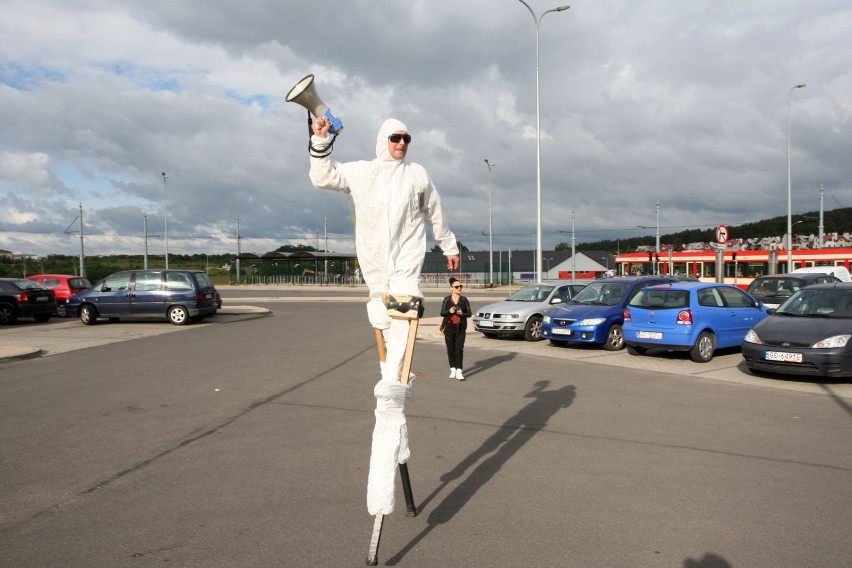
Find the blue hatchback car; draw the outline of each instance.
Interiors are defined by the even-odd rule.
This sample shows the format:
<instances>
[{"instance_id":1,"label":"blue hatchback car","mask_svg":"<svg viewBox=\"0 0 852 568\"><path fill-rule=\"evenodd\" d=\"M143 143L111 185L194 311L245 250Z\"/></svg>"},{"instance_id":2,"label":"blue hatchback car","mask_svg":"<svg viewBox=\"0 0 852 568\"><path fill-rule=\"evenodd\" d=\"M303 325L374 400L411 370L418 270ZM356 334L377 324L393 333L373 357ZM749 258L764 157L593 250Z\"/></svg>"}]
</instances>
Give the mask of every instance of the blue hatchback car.
<instances>
[{"instance_id":1,"label":"blue hatchback car","mask_svg":"<svg viewBox=\"0 0 852 568\"><path fill-rule=\"evenodd\" d=\"M769 315L769 309L756 299L735 286L721 283L681 283L644 288L630 301L624 311L624 337L630 355L643 355L648 348L660 348L668 350L689 351L692 361L707 362L712 359L715 349L739 346L750 329Z\"/></svg>"},{"instance_id":2,"label":"blue hatchback car","mask_svg":"<svg viewBox=\"0 0 852 568\"><path fill-rule=\"evenodd\" d=\"M592 281L568 302L559 305L548 310L543 319L542 326L542 337L550 340L552 345L563 345L571 343L584 343L601 344L605 350L615 351L624 348L624 339L622 330L624 307L643 287L670 282L677 282L676 278L660 276L638 276L609 278Z\"/></svg>"}]
</instances>

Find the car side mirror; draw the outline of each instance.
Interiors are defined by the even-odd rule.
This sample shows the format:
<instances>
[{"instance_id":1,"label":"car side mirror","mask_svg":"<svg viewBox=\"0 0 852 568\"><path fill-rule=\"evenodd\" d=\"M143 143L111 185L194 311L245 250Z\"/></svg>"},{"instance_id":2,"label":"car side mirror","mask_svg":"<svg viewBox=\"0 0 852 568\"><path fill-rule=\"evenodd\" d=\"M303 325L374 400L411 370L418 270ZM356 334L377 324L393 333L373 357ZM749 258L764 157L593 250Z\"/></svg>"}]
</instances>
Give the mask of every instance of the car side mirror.
<instances>
[{"instance_id":1,"label":"car side mirror","mask_svg":"<svg viewBox=\"0 0 852 568\"><path fill-rule=\"evenodd\" d=\"M103 286L101 289L102 292L107 292L112 291L110 287L107 286Z\"/></svg>"}]
</instances>

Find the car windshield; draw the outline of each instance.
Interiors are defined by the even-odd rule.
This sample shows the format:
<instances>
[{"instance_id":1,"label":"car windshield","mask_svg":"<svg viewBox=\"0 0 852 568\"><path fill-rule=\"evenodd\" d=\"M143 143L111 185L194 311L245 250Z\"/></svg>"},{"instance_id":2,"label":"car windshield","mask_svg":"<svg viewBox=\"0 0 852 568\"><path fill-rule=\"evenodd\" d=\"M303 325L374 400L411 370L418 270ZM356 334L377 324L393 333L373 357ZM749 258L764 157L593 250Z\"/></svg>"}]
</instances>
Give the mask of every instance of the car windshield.
<instances>
[{"instance_id":1,"label":"car windshield","mask_svg":"<svg viewBox=\"0 0 852 568\"><path fill-rule=\"evenodd\" d=\"M630 284L622 282L593 282L588 285L579 292L570 303L588 304L591 305L605 305L610 306L617 305L624 297L630 289Z\"/></svg>"},{"instance_id":2,"label":"car windshield","mask_svg":"<svg viewBox=\"0 0 852 568\"><path fill-rule=\"evenodd\" d=\"M649 308L661 309L662 308L684 308L689 306L689 292L685 290L646 288L638 292L630 301L628 305L632 307Z\"/></svg>"},{"instance_id":3,"label":"car windshield","mask_svg":"<svg viewBox=\"0 0 852 568\"><path fill-rule=\"evenodd\" d=\"M790 297L801 288L801 280L794 278L758 278L749 285L747 292L751 295L759 299L770 297Z\"/></svg>"},{"instance_id":4,"label":"car windshield","mask_svg":"<svg viewBox=\"0 0 852 568\"><path fill-rule=\"evenodd\" d=\"M852 290L846 289L819 289L805 288L794 295L786 301L776 310L775 314L784 315L806 317L852 318Z\"/></svg>"},{"instance_id":5,"label":"car windshield","mask_svg":"<svg viewBox=\"0 0 852 568\"><path fill-rule=\"evenodd\" d=\"M542 284L527 285L508 297L506 301L533 302L540 302L545 301L552 290L554 286Z\"/></svg>"}]
</instances>

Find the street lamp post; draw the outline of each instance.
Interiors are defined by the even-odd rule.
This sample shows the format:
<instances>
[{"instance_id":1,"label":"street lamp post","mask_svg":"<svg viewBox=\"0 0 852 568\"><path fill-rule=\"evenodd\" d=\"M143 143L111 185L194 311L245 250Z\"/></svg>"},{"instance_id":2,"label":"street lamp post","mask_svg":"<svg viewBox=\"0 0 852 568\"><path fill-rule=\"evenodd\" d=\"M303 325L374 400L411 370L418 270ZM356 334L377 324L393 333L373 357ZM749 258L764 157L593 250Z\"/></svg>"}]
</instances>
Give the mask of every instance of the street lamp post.
<instances>
[{"instance_id":1,"label":"street lamp post","mask_svg":"<svg viewBox=\"0 0 852 568\"><path fill-rule=\"evenodd\" d=\"M788 181L787 204L787 231L788 235L787 244L787 273L792 272L792 192L791 169L791 120L790 116L791 96L795 89L803 88L807 85L803 83L794 86L789 90L787 98L787 149Z\"/></svg>"},{"instance_id":2,"label":"street lamp post","mask_svg":"<svg viewBox=\"0 0 852 568\"><path fill-rule=\"evenodd\" d=\"M654 252L659 253L660 251L660 203L657 199L656 206L656 251Z\"/></svg>"},{"instance_id":3,"label":"street lamp post","mask_svg":"<svg viewBox=\"0 0 852 568\"><path fill-rule=\"evenodd\" d=\"M165 249L165 268L169 269L169 252L168 229L168 210L167 187L167 176L165 172L162 172L163 183L164 187L164 227Z\"/></svg>"},{"instance_id":4,"label":"street lamp post","mask_svg":"<svg viewBox=\"0 0 852 568\"><path fill-rule=\"evenodd\" d=\"M575 211L572 210L572 239L571 243L572 259L572 274L571 278L572 282L576 280L576 260L575 237Z\"/></svg>"},{"instance_id":5,"label":"street lamp post","mask_svg":"<svg viewBox=\"0 0 852 568\"><path fill-rule=\"evenodd\" d=\"M537 282L542 283L542 212L541 208L542 204L541 197L541 139L540 116L540 22L546 14L553 12L561 12L569 9L568 5L559 6L546 11L538 18L533 10L525 0L519 0L529 11L533 18L535 24L536 34L536 134L537 156L537 207L536 262Z\"/></svg>"},{"instance_id":6,"label":"street lamp post","mask_svg":"<svg viewBox=\"0 0 852 568\"><path fill-rule=\"evenodd\" d=\"M495 164L485 157L484 161L488 167L489 183L489 227L488 231L489 235L489 286L494 287L493 276L493 251L492 228L492 194L491 173L491 169Z\"/></svg>"}]
</instances>

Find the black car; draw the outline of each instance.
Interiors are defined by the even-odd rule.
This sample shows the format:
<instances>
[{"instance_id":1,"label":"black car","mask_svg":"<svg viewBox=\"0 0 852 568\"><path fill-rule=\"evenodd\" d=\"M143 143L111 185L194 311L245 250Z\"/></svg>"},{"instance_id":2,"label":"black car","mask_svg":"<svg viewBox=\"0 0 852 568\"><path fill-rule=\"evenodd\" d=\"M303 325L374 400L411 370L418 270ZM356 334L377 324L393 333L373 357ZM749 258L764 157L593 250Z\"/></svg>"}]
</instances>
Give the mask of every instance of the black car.
<instances>
[{"instance_id":1,"label":"black car","mask_svg":"<svg viewBox=\"0 0 852 568\"><path fill-rule=\"evenodd\" d=\"M54 292L43 287L37 283L26 279L0 278L0 325L8 325L16 322L19 317L31 317L38 322L46 322L56 313L57 307Z\"/></svg>"},{"instance_id":2,"label":"black car","mask_svg":"<svg viewBox=\"0 0 852 568\"><path fill-rule=\"evenodd\" d=\"M836 282L841 282L835 276L825 273L790 273L784 274L762 276L754 279L747 287L746 292L763 303L767 308L777 308L797 291L809 285Z\"/></svg>"},{"instance_id":3,"label":"black car","mask_svg":"<svg viewBox=\"0 0 852 568\"><path fill-rule=\"evenodd\" d=\"M773 313L757 324L748 332L742 345L742 353L746 364L751 371L789 374L805 376L852 377L852 283L814 284L798 291L785 302Z\"/></svg>"},{"instance_id":4,"label":"black car","mask_svg":"<svg viewBox=\"0 0 852 568\"><path fill-rule=\"evenodd\" d=\"M77 294L68 299L67 310L70 315L79 317L84 324L94 325L99 318L107 318L112 321L125 318L165 319L176 325L183 325L193 321L198 321L216 313L220 305L220 296L208 276L204 271L172 269L124 270L111 275L99 282L91 289Z\"/></svg>"}]
</instances>

